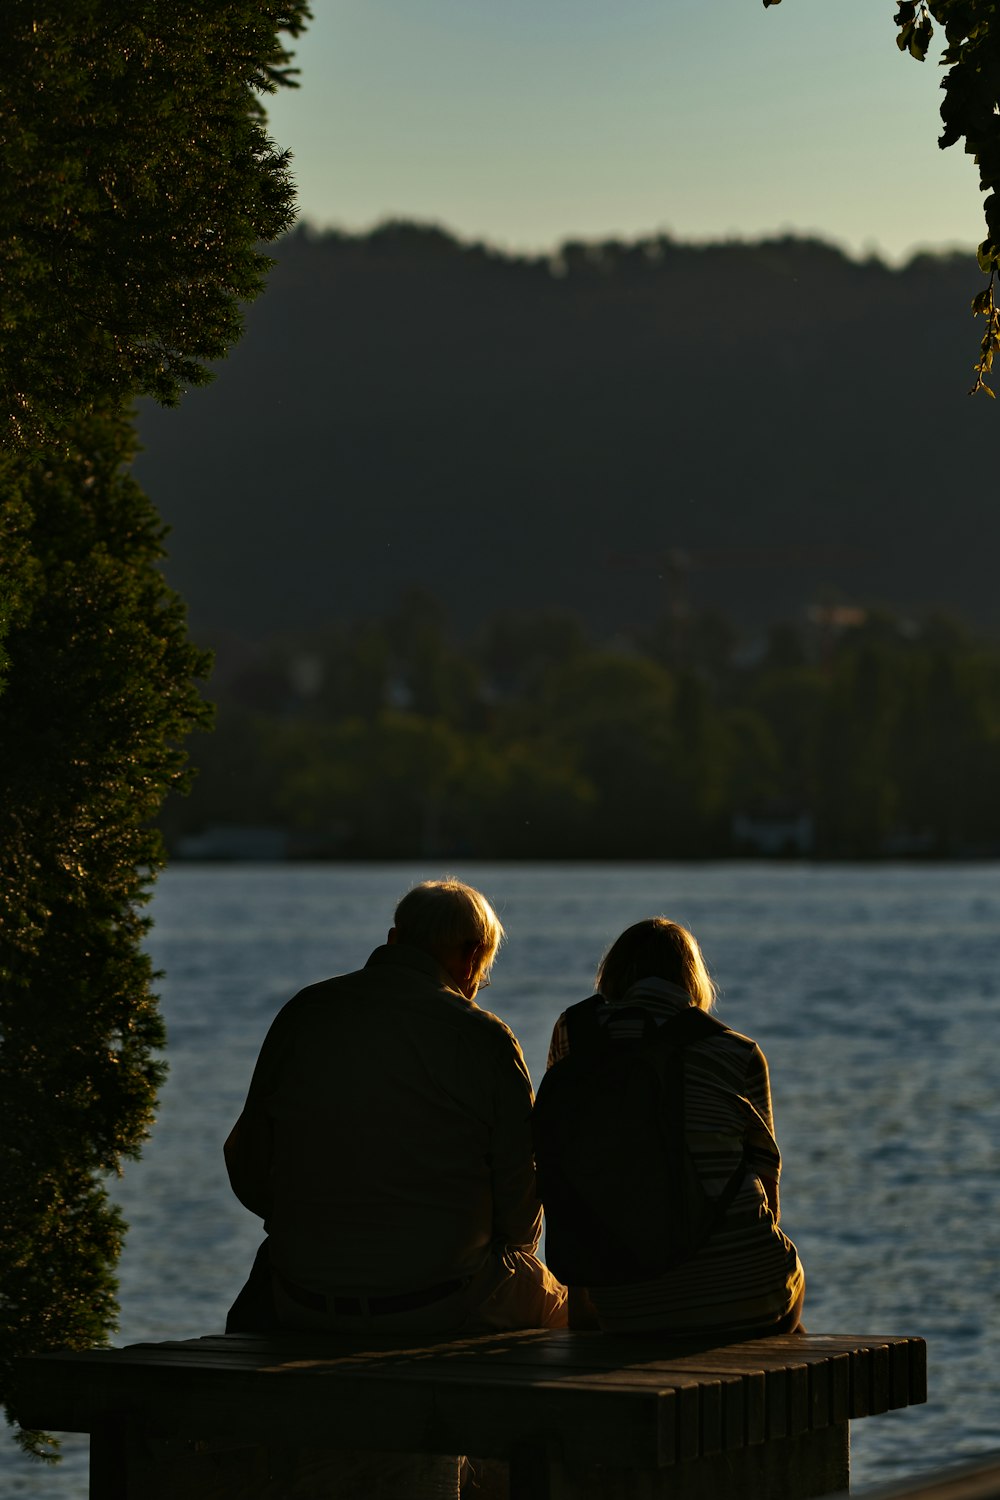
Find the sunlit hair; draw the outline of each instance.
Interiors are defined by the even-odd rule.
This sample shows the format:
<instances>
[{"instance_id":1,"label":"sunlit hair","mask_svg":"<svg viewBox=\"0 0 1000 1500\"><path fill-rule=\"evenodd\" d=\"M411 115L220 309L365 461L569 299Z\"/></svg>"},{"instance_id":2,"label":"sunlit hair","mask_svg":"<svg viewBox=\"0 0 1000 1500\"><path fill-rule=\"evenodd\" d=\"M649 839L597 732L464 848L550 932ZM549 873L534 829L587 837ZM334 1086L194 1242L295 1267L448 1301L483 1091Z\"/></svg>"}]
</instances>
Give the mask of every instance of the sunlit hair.
<instances>
[{"instance_id":1,"label":"sunlit hair","mask_svg":"<svg viewBox=\"0 0 1000 1500\"><path fill-rule=\"evenodd\" d=\"M474 888L454 879L423 882L412 889L399 901L394 918L397 940L425 949L438 957L472 944L483 950L482 971L488 970L506 933L487 898Z\"/></svg>"},{"instance_id":2,"label":"sunlit hair","mask_svg":"<svg viewBox=\"0 0 1000 1500\"><path fill-rule=\"evenodd\" d=\"M706 1011L712 1010L716 997L716 988L708 972L699 944L689 930L663 917L654 917L638 922L624 931L610 947L599 965L595 988L610 1002L619 1002L634 983L654 976L666 980L687 991L695 1005Z\"/></svg>"}]
</instances>

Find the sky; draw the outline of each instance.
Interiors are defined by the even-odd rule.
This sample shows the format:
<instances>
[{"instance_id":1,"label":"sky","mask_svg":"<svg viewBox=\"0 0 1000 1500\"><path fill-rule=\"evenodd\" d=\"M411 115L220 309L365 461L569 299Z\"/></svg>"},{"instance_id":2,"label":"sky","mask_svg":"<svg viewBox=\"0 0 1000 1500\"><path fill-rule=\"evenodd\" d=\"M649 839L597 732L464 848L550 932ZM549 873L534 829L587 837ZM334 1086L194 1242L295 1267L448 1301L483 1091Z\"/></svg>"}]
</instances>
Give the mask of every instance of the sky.
<instances>
[{"instance_id":1,"label":"sky","mask_svg":"<svg viewBox=\"0 0 1000 1500\"><path fill-rule=\"evenodd\" d=\"M440 224L461 236L515 251L549 251L566 239L630 239L666 231L681 240L753 239L782 233L815 234L860 256L875 252L896 265L917 249L973 246L984 234L976 168L960 147L938 149L941 67L936 54L920 65L895 46L894 0L786 0L767 9L757 0L313 0L314 21L296 48L301 87L268 101L270 134L292 153L302 218L316 226L360 231L393 216Z\"/></svg>"}]
</instances>

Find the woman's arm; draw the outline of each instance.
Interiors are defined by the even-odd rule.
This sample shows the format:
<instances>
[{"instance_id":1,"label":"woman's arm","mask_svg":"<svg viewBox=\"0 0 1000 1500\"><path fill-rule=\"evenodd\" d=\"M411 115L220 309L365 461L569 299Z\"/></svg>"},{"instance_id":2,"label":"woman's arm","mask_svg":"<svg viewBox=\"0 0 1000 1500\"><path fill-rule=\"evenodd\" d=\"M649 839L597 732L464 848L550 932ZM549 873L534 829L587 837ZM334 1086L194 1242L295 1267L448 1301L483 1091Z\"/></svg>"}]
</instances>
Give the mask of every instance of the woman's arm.
<instances>
[{"instance_id":1,"label":"woman's arm","mask_svg":"<svg viewBox=\"0 0 1000 1500\"><path fill-rule=\"evenodd\" d=\"M751 1169L761 1183L767 1206L777 1224L780 1217L779 1191L780 1155L774 1135L773 1115L768 1068L765 1056L759 1047L755 1047L746 1082L747 1099L751 1107L751 1124L745 1141Z\"/></svg>"},{"instance_id":2,"label":"woman's arm","mask_svg":"<svg viewBox=\"0 0 1000 1500\"><path fill-rule=\"evenodd\" d=\"M780 1220L779 1194L777 1180L758 1171L757 1175L763 1189L768 1209L772 1214L776 1225Z\"/></svg>"}]
</instances>

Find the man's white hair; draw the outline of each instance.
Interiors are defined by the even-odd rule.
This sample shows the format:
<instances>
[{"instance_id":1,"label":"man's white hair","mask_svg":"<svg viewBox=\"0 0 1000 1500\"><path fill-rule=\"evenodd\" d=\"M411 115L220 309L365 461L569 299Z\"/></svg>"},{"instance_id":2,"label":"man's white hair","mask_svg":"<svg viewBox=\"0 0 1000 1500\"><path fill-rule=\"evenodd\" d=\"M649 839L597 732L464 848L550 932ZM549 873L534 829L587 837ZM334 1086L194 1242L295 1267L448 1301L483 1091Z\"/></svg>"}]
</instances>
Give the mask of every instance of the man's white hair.
<instances>
[{"instance_id":1,"label":"man's white hair","mask_svg":"<svg viewBox=\"0 0 1000 1500\"><path fill-rule=\"evenodd\" d=\"M480 891L455 879L448 878L441 880L424 881L410 890L400 901L395 912L394 923L397 940L420 947L438 956L473 944L484 951L484 968L489 965L505 935L504 930L490 902Z\"/></svg>"}]
</instances>

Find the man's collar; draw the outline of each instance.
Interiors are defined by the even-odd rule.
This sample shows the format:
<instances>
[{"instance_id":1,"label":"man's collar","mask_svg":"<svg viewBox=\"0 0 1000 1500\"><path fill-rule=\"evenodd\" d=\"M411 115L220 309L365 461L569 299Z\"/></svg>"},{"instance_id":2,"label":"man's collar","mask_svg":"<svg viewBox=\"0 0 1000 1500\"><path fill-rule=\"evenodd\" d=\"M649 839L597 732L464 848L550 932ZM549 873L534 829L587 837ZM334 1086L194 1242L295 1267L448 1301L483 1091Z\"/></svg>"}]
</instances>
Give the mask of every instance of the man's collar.
<instances>
[{"instance_id":1,"label":"man's collar","mask_svg":"<svg viewBox=\"0 0 1000 1500\"><path fill-rule=\"evenodd\" d=\"M433 955L411 944L398 942L380 946L373 951L365 966L378 967L385 966L415 970L435 980L444 988L457 995L467 1004L472 1004L459 990L455 981Z\"/></svg>"}]
</instances>

